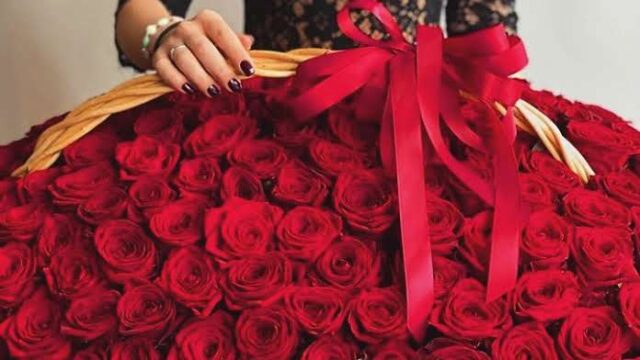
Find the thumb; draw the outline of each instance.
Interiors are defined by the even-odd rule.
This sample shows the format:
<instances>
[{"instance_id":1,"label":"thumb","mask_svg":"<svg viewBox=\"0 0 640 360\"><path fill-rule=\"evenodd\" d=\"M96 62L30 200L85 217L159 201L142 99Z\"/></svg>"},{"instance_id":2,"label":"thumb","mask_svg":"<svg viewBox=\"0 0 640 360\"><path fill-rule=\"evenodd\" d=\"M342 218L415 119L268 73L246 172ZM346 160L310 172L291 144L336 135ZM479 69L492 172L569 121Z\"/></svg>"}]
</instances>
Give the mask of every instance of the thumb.
<instances>
[{"instance_id":1,"label":"thumb","mask_svg":"<svg viewBox=\"0 0 640 360\"><path fill-rule=\"evenodd\" d=\"M254 38L252 35L246 34L242 34L242 33L237 35L240 41L245 48L245 49L250 50L254 42Z\"/></svg>"}]
</instances>

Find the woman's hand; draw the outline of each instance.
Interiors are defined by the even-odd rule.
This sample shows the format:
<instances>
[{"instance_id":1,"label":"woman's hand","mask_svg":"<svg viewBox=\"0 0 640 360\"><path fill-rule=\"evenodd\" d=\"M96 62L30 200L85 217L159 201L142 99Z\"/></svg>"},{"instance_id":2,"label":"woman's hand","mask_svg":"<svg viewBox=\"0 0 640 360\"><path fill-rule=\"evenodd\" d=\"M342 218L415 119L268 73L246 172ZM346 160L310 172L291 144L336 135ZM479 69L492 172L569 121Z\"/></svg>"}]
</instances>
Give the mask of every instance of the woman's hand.
<instances>
[{"instance_id":1,"label":"woman's hand","mask_svg":"<svg viewBox=\"0 0 640 360\"><path fill-rule=\"evenodd\" d=\"M254 67L248 52L254 39L248 35L237 35L217 12L205 9L193 18L182 22L162 37L160 45L152 56L152 65L164 81L177 90L187 93L193 93L197 89L210 96L215 96L223 89L234 92L239 92L243 89L237 74L253 75Z\"/></svg>"}]
</instances>

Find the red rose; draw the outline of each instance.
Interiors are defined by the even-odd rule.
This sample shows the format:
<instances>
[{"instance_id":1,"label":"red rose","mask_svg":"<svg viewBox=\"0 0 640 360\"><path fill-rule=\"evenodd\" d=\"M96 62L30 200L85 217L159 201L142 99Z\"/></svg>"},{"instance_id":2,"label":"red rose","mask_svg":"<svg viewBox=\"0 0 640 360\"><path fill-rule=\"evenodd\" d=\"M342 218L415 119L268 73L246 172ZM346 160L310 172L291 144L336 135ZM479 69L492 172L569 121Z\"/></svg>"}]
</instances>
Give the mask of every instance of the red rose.
<instances>
[{"instance_id":1,"label":"red rose","mask_svg":"<svg viewBox=\"0 0 640 360\"><path fill-rule=\"evenodd\" d=\"M287 155L284 148L274 141L268 140L260 140L250 139L240 143L231 150L227 155L228 160L230 164L244 168L251 171L257 176L262 179L266 179L273 178L281 167L287 162Z\"/></svg>"},{"instance_id":2,"label":"red rose","mask_svg":"<svg viewBox=\"0 0 640 360\"><path fill-rule=\"evenodd\" d=\"M540 176L536 174L525 174L521 173L519 176L519 183L522 200L528 203L533 210L538 210L552 208L554 205L555 194L553 192L548 186L545 180Z\"/></svg>"},{"instance_id":3,"label":"red rose","mask_svg":"<svg viewBox=\"0 0 640 360\"><path fill-rule=\"evenodd\" d=\"M560 355L565 359L587 360L594 359L619 359L627 350L628 345L623 339L623 330L617 322L618 315L615 309L607 306L602 306L591 308L576 308L564 322L557 337L558 350Z\"/></svg>"},{"instance_id":4,"label":"red rose","mask_svg":"<svg viewBox=\"0 0 640 360\"><path fill-rule=\"evenodd\" d=\"M627 171L609 173L601 177L600 182L606 193L615 199L629 206L640 206L640 177L631 171L625 170Z\"/></svg>"},{"instance_id":5,"label":"red rose","mask_svg":"<svg viewBox=\"0 0 640 360\"><path fill-rule=\"evenodd\" d=\"M144 111L136 120L134 126L134 132L139 136L148 136L153 137L165 143L180 143L184 135L184 127L183 114L179 109L173 108L161 108Z\"/></svg>"},{"instance_id":6,"label":"red rose","mask_svg":"<svg viewBox=\"0 0 640 360\"><path fill-rule=\"evenodd\" d=\"M112 185L115 181L116 175L113 169L109 163L104 162L89 166L58 177L49 188L52 195L54 204L64 207L70 207L78 205L84 202L100 188Z\"/></svg>"},{"instance_id":7,"label":"red rose","mask_svg":"<svg viewBox=\"0 0 640 360\"><path fill-rule=\"evenodd\" d=\"M228 308L234 311L242 310L249 307L260 306L271 302L282 295L281 291L291 284L293 279L293 265L288 259L279 253L274 252L261 255L245 255L242 259L230 261L227 265L226 279L220 284L224 290L225 302Z\"/></svg>"},{"instance_id":8,"label":"red rose","mask_svg":"<svg viewBox=\"0 0 640 360\"><path fill-rule=\"evenodd\" d=\"M618 132L611 128L594 122L576 121L570 121L566 128L567 138L582 154L597 173L604 173L621 170L629 158L630 155L638 152L639 147L639 143L637 139L624 133Z\"/></svg>"},{"instance_id":9,"label":"red rose","mask_svg":"<svg viewBox=\"0 0 640 360\"><path fill-rule=\"evenodd\" d=\"M126 213L128 196L125 191L118 187L102 188L95 193L77 209L77 214L81 219L90 224L96 225L107 220L116 219L121 217Z\"/></svg>"},{"instance_id":10,"label":"red rose","mask_svg":"<svg viewBox=\"0 0 640 360\"><path fill-rule=\"evenodd\" d=\"M222 156L232 149L241 141L255 136L256 132L256 125L254 120L248 117L237 115L217 115L209 118L205 123L201 125L190 134L185 141L184 146L188 154L195 156L209 155L212 156Z\"/></svg>"},{"instance_id":11,"label":"red rose","mask_svg":"<svg viewBox=\"0 0 640 360\"><path fill-rule=\"evenodd\" d=\"M577 189L567 194L563 200L565 215L578 225L592 226L596 227L601 226L610 226L627 227L632 223L630 211L622 204L598 192L579 189Z\"/></svg>"},{"instance_id":12,"label":"red rose","mask_svg":"<svg viewBox=\"0 0 640 360\"><path fill-rule=\"evenodd\" d=\"M332 287L320 287L301 286L297 287L293 287L285 293L284 298L285 309L288 311L292 318L296 319L302 328L307 332L315 336L337 333L342 327L347 311L347 305L344 293Z\"/></svg>"},{"instance_id":13,"label":"red rose","mask_svg":"<svg viewBox=\"0 0 640 360\"><path fill-rule=\"evenodd\" d=\"M529 217L528 221L523 230L520 244L521 254L521 263L528 264L535 269L559 268L569 257L569 244L573 239L574 228L561 217L552 211L547 210L533 213Z\"/></svg>"},{"instance_id":14,"label":"red rose","mask_svg":"<svg viewBox=\"0 0 640 360\"><path fill-rule=\"evenodd\" d=\"M636 336L640 337L640 282L631 282L622 284L619 295L619 302L622 315L626 323Z\"/></svg>"},{"instance_id":15,"label":"red rose","mask_svg":"<svg viewBox=\"0 0 640 360\"><path fill-rule=\"evenodd\" d=\"M96 259L85 249L78 247L70 247L62 251L57 252L51 259L50 265L43 269L47 283L52 294L71 299L90 293L96 288L104 284Z\"/></svg>"},{"instance_id":16,"label":"red rose","mask_svg":"<svg viewBox=\"0 0 640 360\"><path fill-rule=\"evenodd\" d=\"M299 150L304 147L316 137L315 133L318 126L316 122L302 123L285 118L281 120L274 120L274 137L276 141L291 150Z\"/></svg>"},{"instance_id":17,"label":"red rose","mask_svg":"<svg viewBox=\"0 0 640 360\"><path fill-rule=\"evenodd\" d=\"M164 334L173 323L176 316L176 310L175 305L171 297L160 288L153 284L145 284L127 289L118 302L116 311L120 323L119 328L120 333L126 336L137 335L154 337Z\"/></svg>"},{"instance_id":18,"label":"red rose","mask_svg":"<svg viewBox=\"0 0 640 360\"><path fill-rule=\"evenodd\" d=\"M27 243L32 241L37 235L47 213L41 205L34 203L30 203L22 206L15 207L0 213L0 242L15 240Z\"/></svg>"},{"instance_id":19,"label":"red rose","mask_svg":"<svg viewBox=\"0 0 640 360\"><path fill-rule=\"evenodd\" d=\"M36 260L33 253L29 247L23 243L11 242L0 247L0 307L7 308L13 307L20 304L33 292L36 282L34 278L36 274Z\"/></svg>"},{"instance_id":20,"label":"red rose","mask_svg":"<svg viewBox=\"0 0 640 360\"><path fill-rule=\"evenodd\" d=\"M578 304L580 297L580 289L577 279L574 274L568 271L556 270L545 270L526 273L520 277L511 297L512 307L514 312L517 316L529 318L542 322L550 322L564 318L569 315Z\"/></svg>"},{"instance_id":21,"label":"red rose","mask_svg":"<svg viewBox=\"0 0 640 360\"><path fill-rule=\"evenodd\" d=\"M348 322L352 333L358 340L370 344L379 344L390 339L403 339L407 337L405 301L403 297L397 289L393 288L374 288L370 290L365 290L360 293L351 301Z\"/></svg>"},{"instance_id":22,"label":"red rose","mask_svg":"<svg viewBox=\"0 0 640 360\"><path fill-rule=\"evenodd\" d=\"M331 176L337 176L343 172L348 172L363 169L367 163L363 154L353 150L345 145L319 138L317 138L309 144L309 154L312 161L319 170L326 175Z\"/></svg>"},{"instance_id":23,"label":"red rose","mask_svg":"<svg viewBox=\"0 0 640 360\"><path fill-rule=\"evenodd\" d=\"M310 261L314 260L335 240L339 237L342 231L342 221L340 217L333 212L327 211L312 207L301 206L293 209L286 214L278 226L277 231L279 249L289 256L295 259Z\"/></svg>"},{"instance_id":24,"label":"red rose","mask_svg":"<svg viewBox=\"0 0 640 360\"><path fill-rule=\"evenodd\" d=\"M48 202L49 198L48 188L54 181L57 178L63 173L63 168L59 167L56 167L47 169L35 171L17 180L18 195L22 203L35 202Z\"/></svg>"},{"instance_id":25,"label":"red rose","mask_svg":"<svg viewBox=\"0 0 640 360\"><path fill-rule=\"evenodd\" d=\"M433 326L445 335L455 339L476 341L487 338L496 338L512 326L512 320L510 316L507 301L502 297L487 304L484 286L474 279L468 278L459 281L452 289L445 300L435 306L431 315L431 321Z\"/></svg>"},{"instance_id":26,"label":"red rose","mask_svg":"<svg viewBox=\"0 0 640 360\"><path fill-rule=\"evenodd\" d=\"M391 184L380 171L363 170L354 172L345 172L338 177L333 192L333 203L336 211L342 215L353 229L359 232L372 235L380 235L388 229L395 222L397 215L396 195Z\"/></svg>"},{"instance_id":27,"label":"red rose","mask_svg":"<svg viewBox=\"0 0 640 360\"><path fill-rule=\"evenodd\" d=\"M328 359L343 360L358 359L358 347L354 344L345 340L341 337L336 335L326 335L318 338L307 347L302 354L301 360L307 360Z\"/></svg>"},{"instance_id":28,"label":"red rose","mask_svg":"<svg viewBox=\"0 0 640 360\"><path fill-rule=\"evenodd\" d=\"M417 355L415 351L408 345L406 341L397 341L390 341L379 346L376 346L368 350L369 353L373 354L372 360L403 360L416 359Z\"/></svg>"},{"instance_id":29,"label":"red rose","mask_svg":"<svg viewBox=\"0 0 640 360\"><path fill-rule=\"evenodd\" d=\"M11 208L19 205L19 201L15 182L8 180L0 180L0 212L3 212Z\"/></svg>"},{"instance_id":30,"label":"red rose","mask_svg":"<svg viewBox=\"0 0 640 360\"><path fill-rule=\"evenodd\" d=\"M633 253L633 245L630 232L622 229L603 227L599 228L577 227L575 239L570 245L573 258L575 262L578 276L583 283L592 286L607 286L619 283L623 281L637 278L638 274L634 266Z\"/></svg>"},{"instance_id":31,"label":"red rose","mask_svg":"<svg viewBox=\"0 0 640 360\"><path fill-rule=\"evenodd\" d=\"M204 158L199 158L184 160L180 163L180 167L174 183L181 189L190 192L195 192L214 193L218 188L222 176L218 161L214 158L202 157Z\"/></svg>"},{"instance_id":32,"label":"red rose","mask_svg":"<svg viewBox=\"0 0 640 360\"><path fill-rule=\"evenodd\" d=\"M62 154L65 160L66 164L74 168L79 168L105 161L110 160L114 158L116 144L120 141L117 136L111 131L94 131L85 135L62 150Z\"/></svg>"},{"instance_id":33,"label":"red rose","mask_svg":"<svg viewBox=\"0 0 640 360\"><path fill-rule=\"evenodd\" d=\"M281 167L276 177L276 184L272 192L274 199L294 205L305 205L320 206L326 198L329 192L329 183L327 179L311 170L299 161L291 161Z\"/></svg>"},{"instance_id":34,"label":"red rose","mask_svg":"<svg viewBox=\"0 0 640 360\"><path fill-rule=\"evenodd\" d=\"M435 297L438 299L444 299L456 283L467 276L467 270L465 265L441 256L433 256L434 280Z\"/></svg>"},{"instance_id":35,"label":"red rose","mask_svg":"<svg viewBox=\"0 0 640 360\"><path fill-rule=\"evenodd\" d=\"M460 252L466 261L470 263L470 266L481 273L486 273L490 254L491 235L493 215L492 211L484 211L477 214L466 222L463 232L463 240L460 247Z\"/></svg>"},{"instance_id":36,"label":"red rose","mask_svg":"<svg viewBox=\"0 0 640 360\"><path fill-rule=\"evenodd\" d=\"M12 357L19 358L63 360L68 358L71 354L71 345L60 333L61 311L57 303L48 298L45 289L40 289L24 301L17 312L0 324L0 336L4 339Z\"/></svg>"},{"instance_id":37,"label":"red rose","mask_svg":"<svg viewBox=\"0 0 640 360\"><path fill-rule=\"evenodd\" d=\"M236 325L235 330L236 344L238 349L246 359L252 359L277 360L290 358L293 354L299 342L298 329L294 320L287 315L286 311L279 307L269 306L271 307L262 307L246 310L241 313Z\"/></svg>"},{"instance_id":38,"label":"red rose","mask_svg":"<svg viewBox=\"0 0 640 360\"><path fill-rule=\"evenodd\" d=\"M62 334L80 338L84 341L92 341L106 334L114 332L117 328L118 320L116 314L116 307L121 294L114 290L99 289L81 297L74 298L71 302L65 314L65 320L61 327Z\"/></svg>"},{"instance_id":39,"label":"red rose","mask_svg":"<svg viewBox=\"0 0 640 360\"><path fill-rule=\"evenodd\" d=\"M491 359L486 353L479 351L467 344L459 343L449 339L441 338L437 338L430 343L427 347L421 350L418 354L418 359L423 360L448 360L452 359L477 360L489 360Z\"/></svg>"},{"instance_id":40,"label":"red rose","mask_svg":"<svg viewBox=\"0 0 640 360\"><path fill-rule=\"evenodd\" d=\"M332 134L338 138L342 142L352 148L358 150L365 150L374 147L379 137L379 125L365 122L354 121L354 116L349 108L342 106L338 106L329 110L328 117L328 123Z\"/></svg>"},{"instance_id":41,"label":"red rose","mask_svg":"<svg viewBox=\"0 0 640 360\"><path fill-rule=\"evenodd\" d=\"M149 339L142 337L137 338L133 337L134 338L128 338L120 342L117 342L111 346L111 356L110 360L129 360L133 359L148 360L158 360L162 359L162 355L155 348L155 346L151 339Z\"/></svg>"},{"instance_id":42,"label":"red rose","mask_svg":"<svg viewBox=\"0 0 640 360\"><path fill-rule=\"evenodd\" d=\"M218 276L212 258L198 247L192 246L173 249L164 263L162 271L158 280L158 284L166 291L173 296L176 301L191 309L198 317L205 317L209 315L222 298L218 285Z\"/></svg>"},{"instance_id":43,"label":"red rose","mask_svg":"<svg viewBox=\"0 0 640 360\"><path fill-rule=\"evenodd\" d=\"M132 222L125 220L110 220L99 225L95 233L94 243L97 251L103 261L103 269L107 277L112 281L118 283L125 283L130 280L139 279L148 279L153 276L157 260L156 249L152 240L146 236L143 230L139 226Z\"/></svg>"},{"instance_id":44,"label":"red rose","mask_svg":"<svg viewBox=\"0 0 640 360\"><path fill-rule=\"evenodd\" d=\"M233 318L227 313L219 311L203 319L194 320L188 323L179 331L175 337L175 342L168 354L167 360L195 360L204 359L233 360L237 358L233 330L234 325Z\"/></svg>"},{"instance_id":45,"label":"red rose","mask_svg":"<svg viewBox=\"0 0 640 360\"><path fill-rule=\"evenodd\" d=\"M427 217L429 224L429 239L431 243L431 247L434 254L445 255L449 253L458 246L458 239L461 235L465 219L455 205L445 200L432 196L428 196L427 203Z\"/></svg>"},{"instance_id":46,"label":"red rose","mask_svg":"<svg viewBox=\"0 0 640 360\"><path fill-rule=\"evenodd\" d=\"M524 358L531 360L558 360L553 341L542 324L534 322L529 322L518 326L513 327L492 343L492 355L494 359L501 360L521 359Z\"/></svg>"},{"instance_id":47,"label":"red rose","mask_svg":"<svg viewBox=\"0 0 640 360\"><path fill-rule=\"evenodd\" d=\"M163 142L154 138L146 136L141 136L130 142L123 142L118 144L116 148L116 160L121 165L120 174L122 179L129 180L134 180L141 176L155 176L166 177L171 173L178 162L180 158L180 147L177 145Z\"/></svg>"},{"instance_id":48,"label":"red rose","mask_svg":"<svg viewBox=\"0 0 640 360\"><path fill-rule=\"evenodd\" d=\"M202 239L202 228L203 222L204 204L200 201L192 199L183 199L171 203L165 206L157 213L152 216L149 223L149 227L152 232L160 241L173 246L181 246L192 245Z\"/></svg>"},{"instance_id":49,"label":"red rose","mask_svg":"<svg viewBox=\"0 0 640 360\"><path fill-rule=\"evenodd\" d=\"M109 359L108 354L108 350L105 343L96 342L83 349L76 352L73 356L73 360L105 360Z\"/></svg>"},{"instance_id":50,"label":"red rose","mask_svg":"<svg viewBox=\"0 0 640 360\"><path fill-rule=\"evenodd\" d=\"M331 244L319 258L315 262L315 276L319 281L343 290L349 290L372 287L377 285L379 281L379 271L380 267L379 258L372 249L356 238L344 237L344 238Z\"/></svg>"},{"instance_id":51,"label":"red rose","mask_svg":"<svg viewBox=\"0 0 640 360\"><path fill-rule=\"evenodd\" d=\"M141 177L131 184L128 190L130 200L130 204L134 206L141 211L143 216L149 218L155 213L172 201L176 199L177 195L175 191L168 185L166 181L160 178L150 177ZM132 216L133 211L130 211L128 216Z\"/></svg>"},{"instance_id":52,"label":"red rose","mask_svg":"<svg viewBox=\"0 0 640 360\"><path fill-rule=\"evenodd\" d=\"M25 162L28 155L32 153L35 141L34 139L24 138L6 145L0 145L0 178L7 177L17 168Z\"/></svg>"},{"instance_id":53,"label":"red rose","mask_svg":"<svg viewBox=\"0 0 640 360\"><path fill-rule=\"evenodd\" d=\"M198 120L202 122L213 122L218 121L219 115L224 114L237 114L246 112L246 96L238 96L234 94L223 93L214 99L205 97L194 105L198 110ZM184 104L185 100L181 100L177 103Z\"/></svg>"},{"instance_id":54,"label":"red rose","mask_svg":"<svg viewBox=\"0 0 640 360\"><path fill-rule=\"evenodd\" d=\"M58 252L63 250L68 247L79 245L83 239L85 227L71 215L52 213L46 215L43 222L37 241L37 252L40 264L48 264L50 258Z\"/></svg>"},{"instance_id":55,"label":"red rose","mask_svg":"<svg viewBox=\"0 0 640 360\"><path fill-rule=\"evenodd\" d=\"M580 178L574 173L563 163L555 159L546 153L539 151L531 151L528 159L523 166L530 172L538 175L544 179L546 184L559 194L564 194L575 188L581 187L582 184Z\"/></svg>"},{"instance_id":56,"label":"red rose","mask_svg":"<svg viewBox=\"0 0 640 360\"><path fill-rule=\"evenodd\" d=\"M276 227L283 214L282 209L265 202L255 202L233 197L221 207L207 210L205 218L206 250L213 254L218 260L225 261L242 257L246 255L263 254L275 247L274 235Z\"/></svg>"},{"instance_id":57,"label":"red rose","mask_svg":"<svg viewBox=\"0 0 640 360\"><path fill-rule=\"evenodd\" d=\"M231 166L224 174L222 178L222 184L220 193L223 201L225 201L233 197L239 197L247 200L260 201L265 201L266 199L262 184L258 178L249 171L239 167Z\"/></svg>"}]
</instances>

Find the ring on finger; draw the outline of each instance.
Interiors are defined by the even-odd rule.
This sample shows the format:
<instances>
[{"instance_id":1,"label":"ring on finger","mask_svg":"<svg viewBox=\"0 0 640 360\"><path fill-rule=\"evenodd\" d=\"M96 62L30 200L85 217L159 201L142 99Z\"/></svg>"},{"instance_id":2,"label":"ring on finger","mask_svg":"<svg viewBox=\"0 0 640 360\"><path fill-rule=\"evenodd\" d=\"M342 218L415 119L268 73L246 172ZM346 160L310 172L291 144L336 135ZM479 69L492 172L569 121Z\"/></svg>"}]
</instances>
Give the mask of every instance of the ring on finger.
<instances>
[{"instance_id":1,"label":"ring on finger","mask_svg":"<svg viewBox=\"0 0 640 360\"><path fill-rule=\"evenodd\" d=\"M170 59L173 61L175 61L174 57L176 53L176 51L181 50L179 49L185 48L186 50L187 46L185 44L181 44L179 45L174 47L170 49L169 54Z\"/></svg>"}]
</instances>

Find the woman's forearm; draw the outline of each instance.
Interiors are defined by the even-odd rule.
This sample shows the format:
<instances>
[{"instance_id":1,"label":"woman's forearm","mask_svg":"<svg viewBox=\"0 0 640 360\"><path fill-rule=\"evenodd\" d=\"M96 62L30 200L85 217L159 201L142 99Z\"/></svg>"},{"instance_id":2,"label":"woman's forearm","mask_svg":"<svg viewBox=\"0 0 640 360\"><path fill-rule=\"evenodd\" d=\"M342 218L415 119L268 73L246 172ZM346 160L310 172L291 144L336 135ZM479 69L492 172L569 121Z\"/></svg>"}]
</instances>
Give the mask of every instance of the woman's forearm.
<instances>
[{"instance_id":1,"label":"woman's forearm","mask_svg":"<svg viewBox=\"0 0 640 360\"><path fill-rule=\"evenodd\" d=\"M159 19L170 15L168 11L160 1L156 0L129 0L123 6L118 13L116 20L116 40L120 48L131 62L140 68L144 69L148 69L151 65L149 60L145 58L141 50L145 30L147 25L156 23Z\"/></svg>"}]
</instances>

